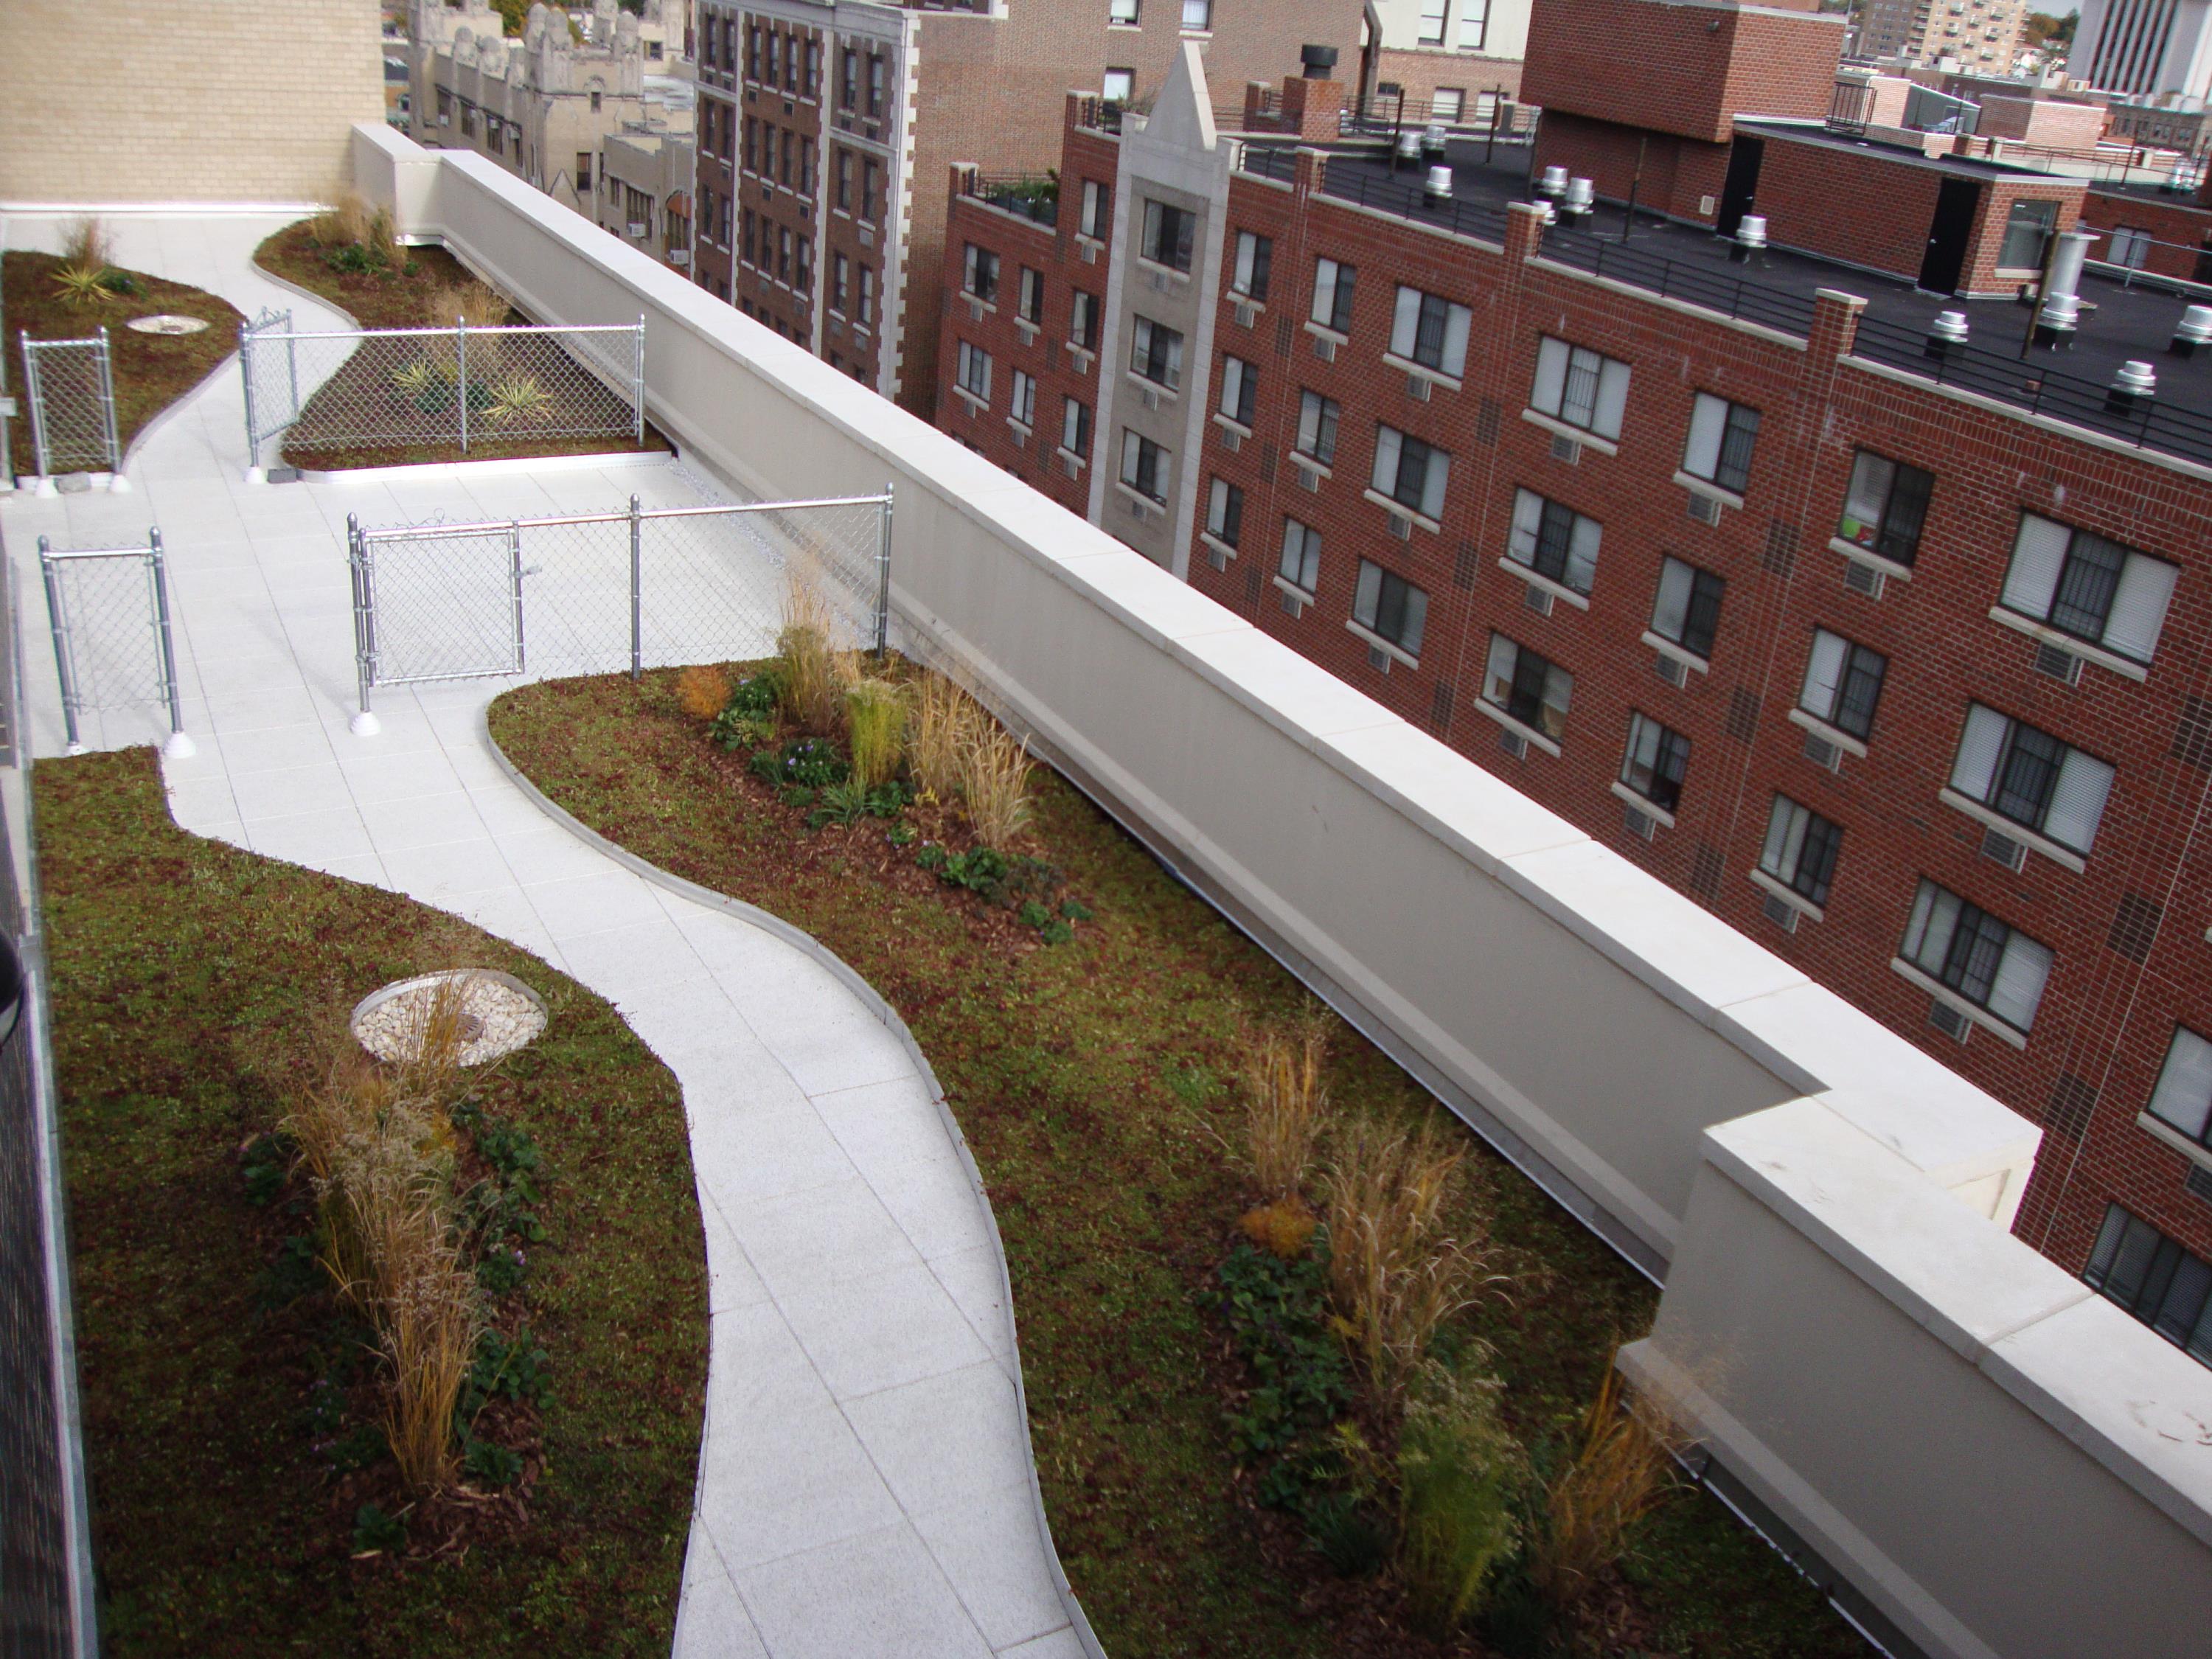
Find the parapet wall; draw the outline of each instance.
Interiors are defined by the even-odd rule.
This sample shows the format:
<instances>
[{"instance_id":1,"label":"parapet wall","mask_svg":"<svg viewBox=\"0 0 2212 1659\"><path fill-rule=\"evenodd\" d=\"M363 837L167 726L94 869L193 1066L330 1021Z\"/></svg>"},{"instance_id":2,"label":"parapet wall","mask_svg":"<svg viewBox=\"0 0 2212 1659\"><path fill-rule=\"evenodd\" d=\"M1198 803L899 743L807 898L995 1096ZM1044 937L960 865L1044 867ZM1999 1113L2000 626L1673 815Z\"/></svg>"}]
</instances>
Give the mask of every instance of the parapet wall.
<instances>
[{"instance_id":1,"label":"parapet wall","mask_svg":"<svg viewBox=\"0 0 2212 1659\"><path fill-rule=\"evenodd\" d=\"M1657 1330L1624 1362L1674 1398L1734 1484L1806 1543L1850 1606L1901 1649L1960 1656L2184 1651L2212 1584L2212 1376L2005 1232L2038 1143L2032 1126L1620 857L1008 475L477 156L422 150L379 126L356 137L362 186L550 320L598 323L646 315L650 413L696 459L750 490L788 497L894 486L893 604L920 647L962 675L1124 823L1624 1252L1668 1282Z\"/></svg>"}]
</instances>

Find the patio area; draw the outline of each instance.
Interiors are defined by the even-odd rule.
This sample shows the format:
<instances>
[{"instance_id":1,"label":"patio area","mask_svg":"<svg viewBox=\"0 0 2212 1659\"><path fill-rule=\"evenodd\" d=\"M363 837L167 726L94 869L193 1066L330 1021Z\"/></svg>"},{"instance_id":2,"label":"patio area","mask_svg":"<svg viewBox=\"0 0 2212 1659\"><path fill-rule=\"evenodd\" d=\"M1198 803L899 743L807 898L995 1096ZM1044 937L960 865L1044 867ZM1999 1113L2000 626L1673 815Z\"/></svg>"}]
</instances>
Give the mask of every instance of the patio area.
<instances>
[{"instance_id":1,"label":"patio area","mask_svg":"<svg viewBox=\"0 0 2212 1659\"><path fill-rule=\"evenodd\" d=\"M0 496L0 531L20 596L28 744L42 757L64 749L58 689L39 597L38 537L61 548L131 545L158 525L167 550L183 723L198 752L164 763L173 811L184 828L258 853L408 894L514 941L610 999L683 1081L708 1239L712 1333L707 1419L676 1645L678 1655L1018 1655L1052 1659L1083 1653L1041 1533L1000 1255L986 1207L927 1072L872 1006L800 945L635 872L550 817L494 757L483 709L509 678L380 691L378 736L354 734L355 644L344 532L349 514L370 525L491 519L728 500L715 485L658 456L632 465L495 462L409 477L248 485L241 389L233 365L150 427L125 463L132 493ZM280 217L117 217L118 260L219 293L246 313L289 306L304 328L343 320L254 269L249 255ZM152 705L90 717L81 735L94 749L162 741L167 715ZM5 222L8 247L52 247L63 221L21 216Z\"/></svg>"}]
</instances>

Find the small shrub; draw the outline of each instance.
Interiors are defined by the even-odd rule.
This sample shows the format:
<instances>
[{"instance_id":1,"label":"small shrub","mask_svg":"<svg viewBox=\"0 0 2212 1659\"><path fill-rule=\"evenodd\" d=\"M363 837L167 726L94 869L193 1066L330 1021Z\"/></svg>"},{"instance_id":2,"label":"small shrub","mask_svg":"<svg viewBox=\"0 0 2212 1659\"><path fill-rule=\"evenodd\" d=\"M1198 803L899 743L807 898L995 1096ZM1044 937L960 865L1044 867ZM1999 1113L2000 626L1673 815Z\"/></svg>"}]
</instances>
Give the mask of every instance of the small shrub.
<instances>
[{"instance_id":1,"label":"small shrub","mask_svg":"<svg viewBox=\"0 0 2212 1659\"><path fill-rule=\"evenodd\" d=\"M1498 1403L1504 1385L1487 1376L1467 1377L1441 1366L1426 1367L1406 1412L1399 1447L1401 1562L1416 1616L1439 1634L1448 1633L1481 1609L1494 1577L1510 1562L1520 1542L1519 1510L1528 1477L1525 1455L1502 1423Z\"/></svg>"},{"instance_id":2,"label":"small shrub","mask_svg":"<svg viewBox=\"0 0 2212 1659\"><path fill-rule=\"evenodd\" d=\"M1093 918L1094 912L1076 898L1071 896L1065 899L1060 907L1060 915L1071 922L1088 921Z\"/></svg>"},{"instance_id":3,"label":"small shrub","mask_svg":"<svg viewBox=\"0 0 2212 1659\"><path fill-rule=\"evenodd\" d=\"M103 221L95 216L85 216L72 220L64 232L62 258L71 266L104 270L113 263L112 239Z\"/></svg>"},{"instance_id":4,"label":"small shrub","mask_svg":"<svg viewBox=\"0 0 2212 1659\"><path fill-rule=\"evenodd\" d=\"M352 1541L356 1557L404 1552L407 1542L407 1530L404 1516L389 1516L376 1504L364 1504L356 1510Z\"/></svg>"},{"instance_id":5,"label":"small shrub","mask_svg":"<svg viewBox=\"0 0 2212 1659\"><path fill-rule=\"evenodd\" d=\"M732 712L772 722L783 695L782 677L774 666L742 677L730 690L726 708Z\"/></svg>"},{"instance_id":6,"label":"small shrub","mask_svg":"<svg viewBox=\"0 0 2212 1659\"><path fill-rule=\"evenodd\" d=\"M488 1296L496 1297L507 1295L520 1286L526 1275L526 1254L520 1249L495 1249L479 1260L476 1270L478 1285Z\"/></svg>"},{"instance_id":7,"label":"small shrub","mask_svg":"<svg viewBox=\"0 0 2212 1659\"><path fill-rule=\"evenodd\" d=\"M249 1140L240 1152L240 1176L247 1201L258 1207L266 1207L282 1194L298 1151L288 1137L281 1134L260 1134Z\"/></svg>"},{"instance_id":8,"label":"small shrub","mask_svg":"<svg viewBox=\"0 0 2212 1659\"><path fill-rule=\"evenodd\" d=\"M545 424L551 418L554 399L536 375L515 371L498 377L488 388L485 412L495 425L511 427Z\"/></svg>"},{"instance_id":9,"label":"small shrub","mask_svg":"<svg viewBox=\"0 0 2212 1659\"><path fill-rule=\"evenodd\" d=\"M491 1487L502 1487L512 1484L520 1474L523 1466L522 1455L494 1443L471 1437L465 1444L463 1461L465 1472L472 1478Z\"/></svg>"},{"instance_id":10,"label":"small shrub","mask_svg":"<svg viewBox=\"0 0 2212 1659\"><path fill-rule=\"evenodd\" d=\"M274 1258L264 1268L256 1285L256 1299L269 1310L289 1306L323 1287L326 1279L312 1236L297 1235L286 1238Z\"/></svg>"},{"instance_id":11,"label":"small shrub","mask_svg":"<svg viewBox=\"0 0 2212 1659\"><path fill-rule=\"evenodd\" d=\"M870 787L890 781L897 773L904 756L907 720L906 700L898 688L885 681L865 678L845 692L845 714L854 778Z\"/></svg>"},{"instance_id":12,"label":"small shrub","mask_svg":"<svg viewBox=\"0 0 2212 1659\"><path fill-rule=\"evenodd\" d=\"M65 305L76 307L103 304L111 297L105 278L106 274L103 267L66 264L53 274L52 282L58 295Z\"/></svg>"},{"instance_id":13,"label":"small shrub","mask_svg":"<svg viewBox=\"0 0 2212 1659\"><path fill-rule=\"evenodd\" d=\"M1041 929L1049 925L1053 920L1052 913L1042 904L1032 900L1022 903L1018 915L1024 926Z\"/></svg>"},{"instance_id":14,"label":"small shrub","mask_svg":"<svg viewBox=\"0 0 2212 1659\"><path fill-rule=\"evenodd\" d=\"M1324 1429L1342 1412L1351 1399L1349 1370L1341 1347L1328 1328L1325 1283L1321 1266L1311 1261L1291 1262L1240 1244L1219 1268L1223 1306L1233 1341L1259 1383L1231 1424L1239 1453L1262 1458L1280 1455Z\"/></svg>"},{"instance_id":15,"label":"small shrub","mask_svg":"<svg viewBox=\"0 0 2212 1659\"><path fill-rule=\"evenodd\" d=\"M474 1354L458 1397L457 1419L465 1428L493 1399L503 1397L542 1407L550 1402L550 1372L547 1351L537 1346L527 1326L508 1339L495 1330L483 1331L477 1339Z\"/></svg>"},{"instance_id":16,"label":"small shrub","mask_svg":"<svg viewBox=\"0 0 2212 1659\"><path fill-rule=\"evenodd\" d=\"M732 751L757 749L769 743L774 735L773 718L743 712L733 707L726 708L714 719L709 735L711 740L725 750Z\"/></svg>"},{"instance_id":17,"label":"small shrub","mask_svg":"<svg viewBox=\"0 0 2212 1659\"><path fill-rule=\"evenodd\" d=\"M325 263L334 270L342 274L362 275L382 275L388 268L388 262L373 249L360 244L348 243L330 248L325 254Z\"/></svg>"},{"instance_id":18,"label":"small shrub","mask_svg":"<svg viewBox=\"0 0 2212 1659\"><path fill-rule=\"evenodd\" d=\"M727 670L718 665L696 665L684 668L677 678L676 701L679 710L690 719L704 721L714 721L730 707L730 684Z\"/></svg>"},{"instance_id":19,"label":"small shrub","mask_svg":"<svg viewBox=\"0 0 2212 1659\"><path fill-rule=\"evenodd\" d=\"M787 568L783 626L776 641L783 710L807 732L825 738L837 733L844 724L846 689L860 678L857 654L838 647L839 619L824 592L819 571L809 558L794 558Z\"/></svg>"},{"instance_id":20,"label":"small shrub","mask_svg":"<svg viewBox=\"0 0 2212 1659\"><path fill-rule=\"evenodd\" d=\"M894 847L902 847L911 844L919 832L909 823L900 823L893 824L886 833L886 840Z\"/></svg>"},{"instance_id":21,"label":"small shrub","mask_svg":"<svg viewBox=\"0 0 2212 1659\"><path fill-rule=\"evenodd\" d=\"M1304 1517L1310 1540L1334 1571L1344 1577L1364 1578L1378 1571L1389 1559L1395 1540L1388 1517L1361 1495L1345 1492L1327 1492L1316 1495L1306 1504Z\"/></svg>"},{"instance_id":22,"label":"small shrub","mask_svg":"<svg viewBox=\"0 0 2212 1659\"><path fill-rule=\"evenodd\" d=\"M1285 1261L1295 1260L1305 1255L1319 1224L1301 1201L1293 1195L1249 1211L1240 1219L1240 1227L1255 1244Z\"/></svg>"},{"instance_id":23,"label":"small shrub","mask_svg":"<svg viewBox=\"0 0 2212 1659\"><path fill-rule=\"evenodd\" d=\"M1328 1096L1320 1077L1328 1029L1322 1019L1310 1012L1295 1036L1268 1030L1246 1056L1243 1073L1248 1143L1254 1175L1261 1193L1271 1201L1295 1194L1303 1188L1313 1152L1328 1121Z\"/></svg>"},{"instance_id":24,"label":"small shrub","mask_svg":"<svg viewBox=\"0 0 2212 1659\"><path fill-rule=\"evenodd\" d=\"M137 278L128 272L111 268L102 271L100 279L101 286L110 293L119 296L135 297L142 292L142 287Z\"/></svg>"},{"instance_id":25,"label":"small shrub","mask_svg":"<svg viewBox=\"0 0 2212 1659\"><path fill-rule=\"evenodd\" d=\"M817 830L830 824L849 826L869 816L868 790L856 779L823 787L819 793L817 805L808 813L808 827Z\"/></svg>"},{"instance_id":26,"label":"small shrub","mask_svg":"<svg viewBox=\"0 0 2212 1659\"><path fill-rule=\"evenodd\" d=\"M1002 849L1009 848L1027 824L1032 813L1028 793L1030 769L1025 741L1018 744L997 723L986 721L961 753L959 766L960 790L970 821L979 839L987 846Z\"/></svg>"},{"instance_id":27,"label":"small shrub","mask_svg":"<svg viewBox=\"0 0 2212 1659\"><path fill-rule=\"evenodd\" d=\"M426 325L435 327L452 327L457 321L472 331L505 325L512 307L506 295L483 283L467 280L446 285L433 291L426 301ZM489 342L480 347L473 342L470 348L472 374L477 372L477 351L492 349ZM386 250L386 259L389 263L390 251Z\"/></svg>"},{"instance_id":28,"label":"small shrub","mask_svg":"<svg viewBox=\"0 0 2212 1659\"><path fill-rule=\"evenodd\" d=\"M1580 1442L1549 1486L1529 1553L1529 1577L1536 1589L1563 1614L1572 1614L1626 1551L1630 1529L1663 1498L1671 1484L1678 1437L1665 1419L1648 1403L1624 1399L1619 1371L1609 1366L1583 1423Z\"/></svg>"},{"instance_id":29,"label":"small shrub","mask_svg":"<svg viewBox=\"0 0 2212 1659\"><path fill-rule=\"evenodd\" d=\"M848 764L833 743L817 737L801 737L786 743L780 750L765 750L753 757L752 769L765 781L776 787L797 787L816 791L846 781L850 773Z\"/></svg>"}]
</instances>

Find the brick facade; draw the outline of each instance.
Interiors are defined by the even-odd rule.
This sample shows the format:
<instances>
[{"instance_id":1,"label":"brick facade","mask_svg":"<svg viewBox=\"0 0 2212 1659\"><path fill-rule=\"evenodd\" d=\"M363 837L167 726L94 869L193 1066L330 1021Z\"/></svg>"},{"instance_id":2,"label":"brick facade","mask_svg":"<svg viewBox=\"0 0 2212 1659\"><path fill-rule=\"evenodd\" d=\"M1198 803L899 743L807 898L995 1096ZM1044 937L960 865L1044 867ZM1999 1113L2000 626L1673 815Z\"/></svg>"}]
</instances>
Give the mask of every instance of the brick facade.
<instances>
[{"instance_id":1,"label":"brick facade","mask_svg":"<svg viewBox=\"0 0 2212 1659\"><path fill-rule=\"evenodd\" d=\"M1272 239L1270 295L1257 310L1228 295L1223 270L1201 273L1217 307L1210 362L1189 365L1187 395L1218 401L1224 353L1258 365L1258 397L1248 431L1212 419L1199 453L1177 458L1177 489L1203 508L1214 478L1243 492L1237 546L1194 531L1186 558L1192 583L1667 881L2045 1127L2044 1148L2016 1231L2069 1269L2079 1270L2112 1199L2212 1257L2212 1206L2183 1186L2193 1160L2138 1124L2178 1022L2212 1034L2211 884L2193 825L2212 798L2212 583L2203 570L2212 495L2202 470L2094 440L1851 357L1856 302L1826 296L1806 343L1632 294L1542 260L1535 220L1519 211L1501 251L1314 192L1318 157L1304 153L1294 183L1232 174L1221 248L1248 230ZM1992 618L2024 512L2056 519L2176 564L2181 574L2150 670L2142 682L2091 661L2072 684L2039 668L2037 641ZM1984 854L1985 822L1942 799L1970 702L1979 702L2110 763L2117 775L2094 843L2078 871L2032 849L2017 870ZM1895 967L1920 880L1936 881L2054 952L2047 983L2025 1035L1977 1023L1962 1042L1930 1022L1937 999ZM1860 449L1927 470L1936 480L1915 563L1869 595L1832 542ZM1865 750L1821 764L1793 719L1817 628L1883 654L1889 663ZM1549 334L1629 364L1630 380L1619 444L1561 447L1553 429L1528 418L1540 339ZM1841 826L1841 850L1825 902L1785 932L1754 875L1778 793ZM1493 633L1574 675L1557 752L1508 753L1482 691ZM1586 605L1547 592L1505 560L1516 491L1525 486L1603 526ZM1759 410L1759 428L1741 495L1704 514L1678 479L1695 397L1706 392ZM1457 383L1386 361L1397 283L1469 307L1471 351ZM1723 580L1718 624L1707 654L1668 673L1650 633L1665 556ZM1632 715L1658 720L1691 744L1680 801L1638 834L1617 790ZM1392 513L1368 488L1381 423L1446 453L1449 478L1437 527ZM1382 653L1352 617L1364 561L1424 592L1426 623L1417 653ZM1306 318L1322 256L1360 272L1347 339L1325 357ZM1304 391L1334 398L1340 410L1335 459L1324 472L1293 464ZM1002 284L1047 242L1001 215L956 201L954 224L1003 247ZM1285 590L1278 567L1288 518L1319 532L1319 576L1310 596ZM945 425L996 459L1007 455L1002 410ZM1000 319L979 330L949 311L945 332L1022 361ZM1028 453L1014 469L1072 506Z\"/></svg>"},{"instance_id":2,"label":"brick facade","mask_svg":"<svg viewBox=\"0 0 2212 1659\"><path fill-rule=\"evenodd\" d=\"M2085 228L2107 233L2121 228L2145 233L2151 240L2136 262L2140 268L2168 277L2203 283L2212 280L2212 208L2185 196L2157 200L2130 193L2104 191L2092 187L2086 194L2081 219ZM2092 258L2114 260L2116 253L2109 240L2092 248Z\"/></svg>"}]
</instances>

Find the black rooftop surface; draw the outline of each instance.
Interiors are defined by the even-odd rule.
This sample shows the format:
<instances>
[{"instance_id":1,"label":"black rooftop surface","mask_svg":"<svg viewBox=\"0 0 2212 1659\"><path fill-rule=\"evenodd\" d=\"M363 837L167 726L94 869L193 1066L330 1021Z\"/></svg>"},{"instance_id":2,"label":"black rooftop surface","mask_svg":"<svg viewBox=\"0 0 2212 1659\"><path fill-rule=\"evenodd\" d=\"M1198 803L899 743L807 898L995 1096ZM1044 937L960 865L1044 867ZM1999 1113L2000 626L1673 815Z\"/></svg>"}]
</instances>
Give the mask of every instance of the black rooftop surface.
<instances>
[{"instance_id":1,"label":"black rooftop surface","mask_svg":"<svg viewBox=\"0 0 2212 1659\"><path fill-rule=\"evenodd\" d=\"M2204 206L2197 200L2195 186L2176 191L2162 182L2094 180L2087 186L2093 193L2123 196L2186 208Z\"/></svg>"},{"instance_id":2,"label":"black rooftop surface","mask_svg":"<svg viewBox=\"0 0 2212 1659\"><path fill-rule=\"evenodd\" d=\"M1558 225L1545 234L1545 258L1802 337L1808 332L1816 289L1830 289L1866 299L1856 355L2209 465L2212 464L2212 349L2187 362L2166 354L2174 328L2190 300L2177 294L2086 274L2080 289L2084 317L2074 345L2060 351L2034 347L2023 362L2019 348L2033 321L2033 308L2010 299L1968 301L1922 292L1908 283L1820 258L1771 249L1739 265L1729 259L1729 244L1707 229L1641 215L1624 243L1622 208L1601 204L1583 230ZM1394 166L1385 152L1332 152L1322 193L1484 240L1503 241L1508 204L1529 200L1527 146L1500 144L1486 164L1481 140L1452 141L1447 151L1455 187L1450 202L1431 206L1421 190L1427 164ZM2130 359L2151 362L2157 374L2157 398L2124 414L2107 410L2105 395L2117 368ZM1962 310L1969 319L1970 345L1937 364L1922 352L1928 323L1942 310ZM1291 176L1291 147L1248 146L1243 169L1280 179Z\"/></svg>"},{"instance_id":3,"label":"black rooftop surface","mask_svg":"<svg viewBox=\"0 0 2212 1659\"><path fill-rule=\"evenodd\" d=\"M1932 155L1892 143L1832 131L1818 123L1736 118L1735 126L1760 137L1870 155L1879 159L1892 159L1970 178L1996 178L2039 182L2084 184L2085 180L1988 159L1945 155Z\"/></svg>"}]
</instances>

